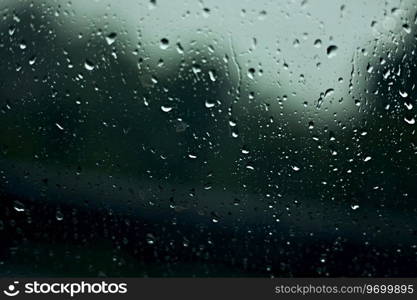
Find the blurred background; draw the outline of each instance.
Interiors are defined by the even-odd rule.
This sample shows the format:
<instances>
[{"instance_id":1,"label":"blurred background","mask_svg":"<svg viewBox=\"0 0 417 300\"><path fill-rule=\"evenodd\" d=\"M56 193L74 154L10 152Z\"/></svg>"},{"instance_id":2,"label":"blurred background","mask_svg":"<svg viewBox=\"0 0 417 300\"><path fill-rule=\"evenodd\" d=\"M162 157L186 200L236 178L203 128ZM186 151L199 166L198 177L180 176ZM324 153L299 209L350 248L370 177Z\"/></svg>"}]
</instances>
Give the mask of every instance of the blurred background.
<instances>
[{"instance_id":1,"label":"blurred background","mask_svg":"<svg viewBox=\"0 0 417 300\"><path fill-rule=\"evenodd\" d=\"M417 17L417 4L413 1L241 1L194 1L164 0L138 1L23 1L1 0L0 5L0 276L144 276L249 277L328 276L417 277L417 144L415 132Z\"/></svg>"}]
</instances>

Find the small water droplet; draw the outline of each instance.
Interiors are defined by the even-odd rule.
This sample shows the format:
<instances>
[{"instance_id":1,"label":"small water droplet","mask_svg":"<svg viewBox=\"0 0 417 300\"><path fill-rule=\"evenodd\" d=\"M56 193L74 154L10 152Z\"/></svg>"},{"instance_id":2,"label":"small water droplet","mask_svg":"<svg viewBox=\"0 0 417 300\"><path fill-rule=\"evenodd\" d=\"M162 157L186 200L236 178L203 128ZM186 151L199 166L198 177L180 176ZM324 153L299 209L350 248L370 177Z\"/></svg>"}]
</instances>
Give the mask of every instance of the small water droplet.
<instances>
[{"instance_id":1,"label":"small water droplet","mask_svg":"<svg viewBox=\"0 0 417 300\"><path fill-rule=\"evenodd\" d=\"M19 201L14 201L14 206L13 206L15 210L15 211L19 212L23 212L25 211L25 207L24 204Z\"/></svg>"},{"instance_id":2,"label":"small water droplet","mask_svg":"<svg viewBox=\"0 0 417 300\"><path fill-rule=\"evenodd\" d=\"M167 106L161 106L161 110L164 112L169 112L174 108Z\"/></svg>"},{"instance_id":3,"label":"small water droplet","mask_svg":"<svg viewBox=\"0 0 417 300\"><path fill-rule=\"evenodd\" d=\"M399 91L399 95L400 93L401 97L406 98L408 95L408 93L404 91Z\"/></svg>"},{"instance_id":4,"label":"small water droplet","mask_svg":"<svg viewBox=\"0 0 417 300\"><path fill-rule=\"evenodd\" d=\"M205 102L205 107L208 108L213 108L215 106L215 102L209 102L207 99Z\"/></svg>"},{"instance_id":5,"label":"small water droplet","mask_svg":"<svg viewBox=\"0 0 417 300\"><path fill-rule=\"evenodd\" d=\"M321 47L322 43L323 42L319 39L316 39L314 42L314 47L319 48Z\"/></svg>"},{"instance_id":6,"label":"small water droplet","mask_svg":"<svg viewBox=\"0 0 417 300\"><path fill-rule=\"evenodd\" d=\"M14 35L16 28L17 27L11 26L10 25L9 30L8 32L10 36Z\"/></svg>"},{"instance_id":7,"label":"small water droplet","mask_svg":"<svg viewBox=\"0 0 417 300\"><path fill-rule=\"evenodd\" d=\"M208 8L204 8L203 11L203 15L205 18L209 17L210 13L210 9Z\"/></svg>"},{"instance_id":8,"label":"small water droplet","mask_svg":"<svg viewBox=\"0 0 417 300\"><path fill-rule=\"evenodd\" d=\"M404 104L408 110L411 110L413 108L413 104L411 103L405 102Z\"/></svg>"},{"instance_id":9,"label":"small water droplet","mask_svg":"<svg viewBox=\"0 0 417 300\"><path fill-rule=\"evenodd\" d=\"M242 154L246 154L245 155L250 153L248 149L244 148L242 148L241 151Z\"/></svg>"},{"instance_id":10,"label":"small water droplet","mask_svg":"<svg viewBox=\"0 0 417 300\"><path fill-rule=\"evenodd\" d=\"M85 60L84 66L85 68L86 69L90 71L91 71L95 68L94 63L89 60Z\"/></svg>"},{"instance_id":11,"label":"small water droplet","mask_svg":"<svg viewBox=\"0 0 417 300\"><path fill-rule=\"evenodd\" d=\"M155 236L153 234L149 233L147 234L146 235L146 241L148 245L154 245L156 241Z\"/></svg>"},{"instance_id":12,"label":"small water droplet","mask_svg":"<svg viewBox=\"0 0 417 300\"><path fill-rule=\"evenodd\" d=\"M299 171L301 169L297 166L294 165L290 167L295 171Z\"/></svg>"},{"instance_id":13,"label":"small water droplet","mask_svg":"<svg viewBox=\"0 0 417 300\"><path fill-rule=\"evenodd\" d=\"M334 93L334 89L327 89L325 92L324 96L325 98L333 95Z\"/></svg>"},{"instance_id":14,"label":"small water droplet","mask_svg":"<svg viewBox=\"0 0 417 300\"><path fill-rule=\"evenodd\" d=\"M149 8L152 9L154 9L156 7L157 3L157 1L155 0L150 0L149 4Z\"/></svg>"},{"instance_id":15,"label":"small water droplet","mask_svg":"<svg viewBox=\"0 0 417 300\"><path fill-rule=\"evenodd\" d=\"M293 47L297 48L300 44L300 41L297 39L296 38L293 42Z\"/></svg>"},{"instance_id":16,"label":"small water droplet","mask_svg":"<svg viewBox=\"0 0 417 300\"><path fill-rule=\"evenodd\" d=\"M250 68L249 67L248 72L247 74L250 79L254 79L255 71L255 69L254 68Z\"/></svg>"},{"instance_id":17,"label":"small water droplet","mask_svg":"<svg viewBox=\"0 0 417 300\"><path fill-rule=\"evenodd\" d=\"M178 42L176 45L177 47L177 51L179 54L183 54L184 52L184 50L181 44L181 43Z\"/></svg>"},{"instance_id":18,"label":"small water droplet","mask_svg":"<svg viewBox=\"0 0 417 300\"><path fill-rule=\"evenodd\" d=\"M353 210L357 210L360 206L356 204L352 205L351 206L352 211Z\"/></svg>"},{"instance_id":19,"label":"small water droplet","mask_svg":"<svg viewBox=\"0 0 417 300\"><path fill-rule=\"evenodd\" d=\"M200 66L196 64L192 66L192 70L193 72L196 76L198 79L198 74L202 72L200 71L202 71Z\"/></svg>"},{"instance_id":20,"label":"small water droplet","mask_svg":"<svg viewBox=\"0 0 417 300\"><path fill-rule=\"evenodd\" d=\"M411 118L404 117L404 121L409 124L411 125L415 124L415 119L413 117Z\"/></svg>"},{"instance_id":21,"label":"small water droplet","mask_svg":"<svg viewBox=\"0 0 417 300\"><path fill-rule=\"evenodd\" d=\"M19 48L23 50L27 48L27 45L25 41L23 40L22 40L19 45Z\"/></svg>"},{"instance_id":22,"label":"small water droplet","mask_svg":"<svg viewBox=\"0 0 417 300\"><path fill-rule=\"evenodd\" d=\"M32 56L29 60L29 65L34 65L36 61L36 56Z\"/></svg>"},{"instance_id":23,"label":"small water droplet","mask_svg":"<svg viewBox=\"0 0 417 300\"><path fill-rule=\"evenodd\" d=\"M215 82L216 80L215 76L215 72L213 70L209 70L209 76L211 80L211 81Z\"/></svg>"},{"instance_id":24,"label":"small water droplet","mask_svg":"<svg viewBox=\"0 0 417 300\"><path fill-rule=\"evenodd\" d=\"M252 165L248 163L246 166L246 169L252 170L256 170L255 169Z\"/></svg>"},{"instance_id":25,"label":"small water droplet","mask_svg":"<svg viewBox=\"0 0 417 300\"><path fill-rule=\"evenodd\" d=\"M407 24L403 24L402 27L404 31L408 34L412 33L411 32L411 29L409 25Z\"/></svg>"},{"instance_id":26,"label":"small water droplet","mask_svg":"<svg viewBox=\"0 0 417 300\"><path fill-rule=\"evenodd\" d=\"M338 48L336 45L332 45L328 47L327 50L327 54L329 58L331 58L335 57L337 52Z\"/></svg>"},{"instance_id":27,"label":"small water droplet","mask_svg":"<svg viewBox=\"0 0 417 300\"><path fill-rule=\"evenodd\" d=\"M105 38L108 45L110 45L114 43L116 39L117 35L117 34L113 32L111 33L110 34L105 37L107 38Z\"/></svg>"},{"instance_id":28,"label":"small water droplet","mask_svg":"<svg viewBox=\"0 0 417 300\"><path fill-rule=\"evenodd\" d=\"M267 16L267 12L264 10L263 10L259 12L259 17L258 15L259 20L265 20L266 16Z\"/></svg>"},{"instance_id":29,"label":"small water droplet","mask_svg":"<svg viewBox=\"0 0 417 300\"><path fill-rule=\"evenodd\" d=\"M169 40L165 38L162 38L160 41L160 48L164 50L168 48L169 46Z\"/></svg>"},{"instance_id":30,"label":"small water droplet","mask_svg":"<svg viewBox=\"0 0 417 300\"><path fill-rule=\"evenodd\" d=\"M56 220L61 221L64 219L64 216L62 212L58 210L57 209L56 216Z\"/></svg>"}]
</instances>

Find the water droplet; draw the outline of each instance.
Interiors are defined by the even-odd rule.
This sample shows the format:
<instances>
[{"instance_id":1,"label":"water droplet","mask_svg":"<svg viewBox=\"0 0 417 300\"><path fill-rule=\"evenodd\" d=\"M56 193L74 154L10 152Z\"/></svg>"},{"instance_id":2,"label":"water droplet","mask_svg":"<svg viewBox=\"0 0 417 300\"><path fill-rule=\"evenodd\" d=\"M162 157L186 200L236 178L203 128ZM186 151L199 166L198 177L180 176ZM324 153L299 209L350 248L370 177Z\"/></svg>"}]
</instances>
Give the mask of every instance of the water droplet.
<instances>
[{"instance_id":1,"label":"water droplet","mask_svg":"<svg viewBox=\"0 0 417 300\"><path fill-rule=\"evenodd\" d=\"M177 51L179 54L183 54L184 52L184 50L181 44L181 43L178 42L176 45L177 47Z\"/></svg>"},{"instance_id":2,"label":"water droplet","mask_svg":"<svg viewBox=\"0 0 417 300\"><path fill-rule=\"evenodd\" d=\"M353 210L357 210L360 206L356 204L352 205L351 206L352 211Z\"/></svg>"},{"instance_id":3,"label":"water droplet","mask_svg":"<svg viewBox=\"0 0 417 300\"><path fill-rule=\"evenodd\" d=\"M255 71L255 69L253 68L249 68L248 70L248 74L247 74L250 79L254 79Z\"/></svg>"},{"instance_id":4,"label":"water droplet","mask_svg":"<svg viewBox=\"0 0 417 300\"><path fill-rule=\"evenodd\" d=\"M412 103L405 102L404 104L408 110L411 110L413 107Z\"/></svg>"},{"instance_id":5,"label":"water droplet","mask_svg":"<svg viewBox=\"0 0 417 300\"><path fill-rule=\"evenodd\" d=\"M216 80L215 76L215 72L212 70L209 71L209 76L211 80L211 81L215 82Z\"/></svg>"},{"instance_id":6,"label":"water droplet","mask_svg":"<svg viewBox=\"0 0 417 300\"><path fill-rule=\"evenodd\" d=\"M246 166L246 169L252 170L256 170L255 169L252 165L248 163Z\"/></svg>"},{"instance_id":7,"label":"water droplet","mask_svg":"<svg viewBox=\"0 0 417 300\"><path fill-rule=\"evenodd\" d=\"M174 108L167 106L161 106L161 110L164 112L169 112Z\"/></svg>"},{"instance_id":8,"label":"water droplet","mask_svg":"<svg viewBox=\"0 0 417 300\"><path fill-rule=\"evenodd\" d=\"M411 125L415 124L415 119L413 117L411 118L404 117L404 121L409 124Z\"/></svg>"},{"instance_id":9,"label":"water droplet","mask_svg":"<svg viewBox=\"0 0 417 300\"><path fill-rule=\"evenodd\" d=\"M364 158L364 162L367 162L371 160L373 158L369 156L368 156Z\"/></svg>"},{"instance_id":10,"label":"water droplet","mask_svg":"<svg viewBox=\"0 0 417 300\"><path fill-rule=\"evenodd\" d=\"M408 95L408 93L404 91L403 93L403 91L399 91L399 95L400 93L401 97L406 98Z\"/></svg>"},{"instance_id":11,"label":"water droplet","mask_svg":"<svg viewBox=\"0 0 417 300\"><path fill-rule=\"evenodd\" d=\"M64 129L60 124L56 123L55 122L56 127L61 130L65 130Z\"/></svg>"},{"instance_id":12,"label":"water droplet","mask_svg":"<svg viewBox=\"0 0 417 300\"><path fill-rule=\"evenodd\" d=\"M205 107L207 108L211 108L215 106L215 103L213 102L209 102L207 99L205 102Z\"/></svg>"},{"instance_id":13,"label":"water droplet","mask_svg":"<svg viewBox=\"0 0 417 300\"><path fill-rule=\"evenodd\" d=\"M402 27L404 31L408 34L412 33L411 32L411 29L409 25L407 24L403 24Z\"/></svg>"},{"instance_id":14,"label":"water droplet","mask_svg":"<svg viewBox=\"0 0 417 300\"><path fill-rule=\"evenodd\" d=\"M197 77L198 79L198 74L201 73L201 67L198 65L196 64L192 66L192 70L193 72Z\"/></svg>"},{"instance_id":15,"label":"water droplet","mask_svg":"<svg viewBox=\"0 0 417 300\"><path fill-rule=\"evenodd\" d=\"M169 40L165 38L162 38L160 41L160 48L164 50L168 48L169 46Z\"/></svg>"},{"instance_id":16,"label":"water droplet","mask_svg":"<svg viewBox=\"0 0 417 300\"><path fill-rule=\"evenodd\" d=\"M321 47L322 43L323 42L319 39L316 39L314 43L314 47L319 48Z\"/></svg>"},{"instance_id":17,"label":"water droplet","mask_svg":"<svg viewBox=\"0 0 417 300\"><path fill-rule=\"evenodd\" d=\"M56 220L61 221L64 219L64 216L62 212L58 210L57 209L56 216Z\"/></svg>"},{"instance_id":18,"label":"water droplet","mask_svg":"<svg viewBox=\"0 0 417 300\"><path fill-rule=\"evenodd\" d=\"M22 40L19 45L19 48L23 50L27 48L27 45L25 41L23 40Z\"/></svg>"},{"instance_id":19,"label":"water droplet","mask_svg":"<svg viewBox=\"0 0 417 300\"><path fill-rule=\"evenodd\" d=\"M89 60L86 60L84 64L85 69L89 70L90 71L91 71L95 68L94 63Z\"/></svg>"},{"instance_id":20,"label":"water droplet","mask_svg":"<svg viewBox=\"0 0 417 300\"><path fill-rule=\"evenodd\" d=\"M210 9L208 8L204 8L203 11L203 15L205 18L209 17L210 13Z\"/></svg>"},{"instance_id":21,"label":"water droplet","mask_svg":"<svg viewBox=\"0 0 417 300\"><path fill-rule=\"evenodd\" d=\"M327 54L329 58L331 58L335 57L338 49L338 47L334 45L332 45L328 47L327 50Z\"/></svg>"},{"instance_id":22,"label":"water droplet","mask_svg":"<svg viewBox=\"0 0 417 300\"><path fill-rule=\"evenodd\" d=\"M19 201L14 201L14 206L13 206L15 210L15 211L19 212L23 212L25 211L25 207L24 204Z\"/></svg>"},{"instance_id":23,"label":"water droplet","mask_svg":"<svg viewBox=\"0 0 417 300\"><path fill-rule=\"evenodd\" d=\"M12 26L11 27L10 25L9 30L8 32L11 37L15 32L16 28L17 27Z\"/></svg>"},{"instance_id":24,"label":"water droplet","mask_svg":"<svg viewBox=\"0 0 417 300\"><path fill-rule=\"evenodd\" d=\"M157 4L156 0L150 0L149 5L149 7L150 9L154 9L155 8Z\"/></svg>"},{"instance_id":25,"label":"water droplet","mask_svg":"<svg viewBox=\"0 0 417 300\"><path fill-rule=\"evenodd\" d=\"M241 151L242 154L246 154L245 155L250 153L248 149L244 148L242 148Z\"/></svg>"},{"instance_id":26,"label":"water droplet","mask_svg":"<svg viewBox=\"0 0 417 300\"><path fill-rule=\"evenodd\" d=\"M298 171L301 169L297 166L294 165L290 167L292 168L292 169L297 172Z\"/></svg>"},{"instance_id":27,"label":"water droplet","mask_svg":"<svg viewBox=\"0 0 417 300\"><path fill-rule=\"evenodd\" d=\"M300 45L300 41L297 39L296 38L293 42L293 46L296 48Z\"/></svg>"},{"instance_id":28,"label":"water droplet","mask_svg":"<svg viewBox=\"0 0 417 300\"><path fill-rule=\"evenodd\" d=\"M325 92L324 97L326 97L330 96L334 94L334 89L327 89Z\"/></svg>"},{"instance_id":29,"label":"water droplet","mask_svg":"<svg viewBox=\"0 0 417 300\"><path fill-rule=\"evenodd\" d=\"M153 234L149 233L147 234L146 235L146 241L148 245L154 245L156 241L155 236Z\"/></svg>"},{"instance_id":30,"label":"water droplet","mask_svg":"<svg viewBox=\"0 0 417 300\"><path fill-rule=\"evenodd\" d=\"M259 12L259 17L258 15L259 20L265 20L266 16L267 16L267 12L264 10L263 10Z\"/></svg>"},{"instance_id":31,"label":"water droplet","mask_svg":"<svg viewBox=\"0 0 417 300\"><path fill-rule=\"evenodd\" d=\"M107 38L105 38L108 45L110 45L114 43L116 39L117 35L117 34L113 32L111 33L110 34L105 37Z\"/></svg>"},{"instance_id":32,"label":"water droplet","mask_svg":"<svg viewBox=\"0 0 417 300\"><path fill-rule=\"evenodd\" d=\"M187 155L189 156L188 157L192 159L196 159L197 157L197 155L191 153Z\"/></svg>"},{"instance_id":33,"label":"water droplet","mask_svg":"<svg viewBox=\"0 0 417 300\"><path fill-rule=\"evenodd\" d=\"M34 56L32 56L29 60L29 65L34 65L36 61L36 57Z\"/></svg>"}]
</instances>

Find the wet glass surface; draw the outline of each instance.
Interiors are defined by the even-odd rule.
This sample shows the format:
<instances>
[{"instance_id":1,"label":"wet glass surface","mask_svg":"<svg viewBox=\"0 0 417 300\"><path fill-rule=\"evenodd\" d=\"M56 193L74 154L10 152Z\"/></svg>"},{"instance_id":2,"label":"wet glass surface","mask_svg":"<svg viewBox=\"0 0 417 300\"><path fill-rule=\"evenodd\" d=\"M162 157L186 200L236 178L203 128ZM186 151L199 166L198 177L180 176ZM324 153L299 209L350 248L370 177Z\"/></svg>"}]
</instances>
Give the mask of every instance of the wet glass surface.
<instances>
[{"instance_id":1,"label":"wet glass surface","mask_svg":"<svg viewBox=\"0 0 417 300\"><path fill-rule=\"evenodd\" d=\"M2 0L0 4L0 275L5 276L283 276L416 276L417 248L417 142L416 138L417 4L413 1L177 1L20 1Z\"/></svg>"}]
</instances>

